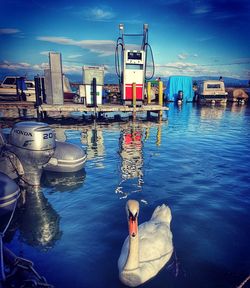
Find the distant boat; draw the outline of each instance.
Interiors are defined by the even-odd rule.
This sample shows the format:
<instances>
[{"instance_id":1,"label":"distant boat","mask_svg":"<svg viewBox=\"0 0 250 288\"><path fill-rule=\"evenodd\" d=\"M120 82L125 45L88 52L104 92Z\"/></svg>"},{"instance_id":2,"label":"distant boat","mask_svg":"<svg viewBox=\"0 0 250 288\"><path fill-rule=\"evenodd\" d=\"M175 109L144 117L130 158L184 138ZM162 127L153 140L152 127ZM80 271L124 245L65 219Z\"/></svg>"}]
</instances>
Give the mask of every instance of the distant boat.
<instances>
[{"instance_id":1,"label":"distant boat","mask_svg":"<svg viewBox=\"0 0 250 288\"><path fill-rule=\"evenodd\" d=\"M207 80L201 82L198 88L197 95L197 99L198 103L202 104L209 103L213 104L217 103L224 104L227 102L227 97L228 93L225 90L225 86L223 81L211 80Z\"/></svg>"},{"instance_id":2,"label":"distant boat","mask_svg":"<svg viewBox=\"0 0 250 288\"><path fill-rule=\"evenodd\" d=\"M23 77L13 76L6 76L0 85L0 100L7 101L21 101L19 100L35 102L36 101L35 82L32 80L27 80ZM67 101L73 101L74 97L75 97L76 93L72 91L68 78L63 75L63 82L64 100ZM19 80L21 80L24 82L19 82Z\"/></svg>"},{"instance_id":3,"label":"distant boat","mask_svg":"<svg viewBox=\"0 0 250 288\"><path fill-rule=\"evenodd\" d=\"M13 101L18 100L31 101L35 102L35 85L34 81L25 79L24 77L10 76L6 76L0 85L0 100L11 100Z\"/></svg>"}]
</instances>

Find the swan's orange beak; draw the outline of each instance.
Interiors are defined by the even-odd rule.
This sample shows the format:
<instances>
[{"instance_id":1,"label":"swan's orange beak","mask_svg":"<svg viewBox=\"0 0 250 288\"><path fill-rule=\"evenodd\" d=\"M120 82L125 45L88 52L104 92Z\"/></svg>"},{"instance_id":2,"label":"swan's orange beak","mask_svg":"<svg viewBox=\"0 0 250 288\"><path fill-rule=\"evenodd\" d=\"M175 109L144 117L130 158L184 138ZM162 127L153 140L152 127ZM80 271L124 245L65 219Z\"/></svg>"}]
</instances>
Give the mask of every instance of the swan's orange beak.
<instances>
[{"instance_id":1,"label":"swan's orange beak","mask_svg":"<svg viewBox=\"0 0 250 288\"><path fill-rule=\"evenodd\" d=\"M137 217L134 218L130 217L129 220L129 235L133 237L135 237L137 235L138 231L138 226Z\"/></svg>"}]
</instances>

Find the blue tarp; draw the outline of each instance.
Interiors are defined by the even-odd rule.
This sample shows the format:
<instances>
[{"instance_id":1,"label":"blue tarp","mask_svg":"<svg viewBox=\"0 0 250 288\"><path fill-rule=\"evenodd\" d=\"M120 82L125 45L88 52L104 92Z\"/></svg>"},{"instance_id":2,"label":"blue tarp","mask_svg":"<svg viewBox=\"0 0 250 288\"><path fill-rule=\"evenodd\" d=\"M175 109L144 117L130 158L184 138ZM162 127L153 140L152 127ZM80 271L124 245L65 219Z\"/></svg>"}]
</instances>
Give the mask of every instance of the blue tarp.
<instances>
[{"instance_id":1,"label":"blue tarp","mask_svg":"<svg viewBox=\"0 0 250 288\"><path fill-rule=\"evenodd\" d=\"M169 101L176 101L177 95L178 95L178 91L183 91L183 100L186 101L193 101L194 92L192 86L192 77L186 76L171 76L168 81L167 86L165 93L166 95L166 99Z\"/></svg>"}]
</instances>

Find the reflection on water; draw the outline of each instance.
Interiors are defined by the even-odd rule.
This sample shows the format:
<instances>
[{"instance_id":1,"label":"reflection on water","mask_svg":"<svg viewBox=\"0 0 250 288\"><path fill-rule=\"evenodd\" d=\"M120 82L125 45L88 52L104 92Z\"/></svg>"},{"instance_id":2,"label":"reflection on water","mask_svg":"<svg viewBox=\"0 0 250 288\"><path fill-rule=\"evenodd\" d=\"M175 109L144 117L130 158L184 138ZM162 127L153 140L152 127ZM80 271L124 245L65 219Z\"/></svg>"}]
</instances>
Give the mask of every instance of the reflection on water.
<instances>
[{"instance_id":1,"label":"reflection on water","mask_svg":"<svg viewBox=\"0 0 250 288\"><path fill-rule=\"evenodd\" d=\"M150 218L155 207L163 202L170 206L173 218L171 228L178 261L179 275L172 275L167 266L153 279L145 284L145 288L165 288L166 286L179 288L188 287L237 287L249 274L249 188L250 141L249 143L250 111L248 106L229 105L225 107L199 106L183 102L181 108L170 104L167 122L157 123L142 121L91 126L59 127L58 135L63 139L84 147L88 152L88 159L85 165L87 176L74 174L70 176L47 173L43 175L42 193L32 193L26 197L26 210L17 217L19 232L8 244L13 251L21 241L25 241L25 256L40 265L42 274L58 288L75 287L123 287L119 280L117 269L117 262L123 241L127 234L126 221L124 207L127 199L136 199L141 202L140 223ZM46 248L53 246L46 254L40 247ZM74 193L60 193L60 191L74 191ZM83 277L83 275L96 275L96 277Z\"/></svg>"},{"instance_id":2,"label":"reflection on water","mask_svg":"<svg viewBox=\"0 0 250 288\"><path fill-rule=\"evenodd\" d=\"M95 127L94 129L85 129L82 131L81 142L82 144L86 146L87 150L87 159L92 159L96 157L103 157L105 153L104 143L103 134L102 130Z\"/></svg>"},{"instance_id":3,"label":"reflection on water","mask_svg":"<svg viewBox=\"0 0 250 288\"><path fill-rule=\"evenodd\" d=\"M231 108L231 112L238 113L243 113L246 109L247 106L245 105L239 104L234 102L233 104L232 102Z\"/></svg>"},{"instance_id":4,"label":"reflection on water","mask_svg":"<svg viewBox=\"0 0 250 288\"><path fill-rule=\"evenodd\" d=\"M121 166L122 178L127 179L137 178L142 179L143 175L142 169L143 165L143 158L142 154L143 144L142 139L143 141L143 132L141 127L136 127L135 124L130 127L126 129L121 130L119 142L119 150L122 162Z\"/></svg>"},{"instance_id":5,"label":"reflection on water","mask_svg":"<svg viewBox=\"0 0 250 288\"><path fill-rule=\"evenodd\" d=\"M143 154L144 146L144 142L149 141L153 139L156 146L161 146L162 136L162 123L154 124L147 122L141 123L135 122L131 122L127 124L120 127L119 148L118 152L120 157L120 181L117 188L115 192L119 194L120 198L127 198L129 194L141 192L143 187L144 181L144 158ZM151 134L151 128L154 131ZM156 129L156 136L155 133L155 127Z\"/></svg>"},{"instance_id":6,"label":"reflection on water","mask_svg":"<svg viewBox=\"0 0 250 288\"><path fill-rule=\"evenodd\" d=\"M123 197L127 197L128 193L132 193L136 192L141 191L142 186L143 182L143 128L139 126L134 123L125 128L121 130L120 134L119 143L119 153L121 160L121 181L117 188L116 193L122 193ZM131 191L131 186L133 187Z\"/></svg>"},{"instance_id":7,"label":"reflection on water","mask_svg":"<svg viewBox=\"0 0 250 288\"><path fill-rule=\"evenodd\" d=\"M60 173L56 172L44 171L43 172L41 179L41 185L44 187L49 187L56 191L65 192L63 191L71 192L78 189L78 188L82 186L84 181L86 177L86 173L84 169L79 170L79 171L71 173Z\"/></svg>"},{"instance_id":8,"label":"reflection on water","mask_svg":"<svg viewBox=\"0 0 250 288\"><path fill-rule=\"evenodd\" d=\"M226 106L222 105L224 106L201 106L199 111L201 119L220 119L222 118L224 113L226 109Z\"/></svg>"},{"instance_id":9,"label":"reflection on water","mask_svg":"<svg viewBox=\"0 0 250 288\"><path fill-rule=\"evenodd\" d=\"M18 214L18 226L20 233L20 239L29 245L44 249L46 250L54 246L55 242L61 238L62 233L59 226L60 218L56 211L55 211L42 192L40 188L34 187L27 187L25 194L24 201L25 201L24 205Z\"/></svg>"}]
</instances>

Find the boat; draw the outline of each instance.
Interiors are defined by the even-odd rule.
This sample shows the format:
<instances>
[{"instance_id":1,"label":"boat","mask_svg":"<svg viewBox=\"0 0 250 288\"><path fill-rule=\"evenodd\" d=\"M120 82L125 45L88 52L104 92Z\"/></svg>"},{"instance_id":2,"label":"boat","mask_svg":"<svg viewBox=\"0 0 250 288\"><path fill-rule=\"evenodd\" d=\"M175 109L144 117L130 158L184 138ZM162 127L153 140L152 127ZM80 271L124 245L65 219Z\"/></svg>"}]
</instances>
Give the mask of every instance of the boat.
<instances>
[{"instance_id":1,"label":"boat","mask_svg":"<svg viewBox=\"0 0 250 288\"><path fill-rule=\"evenodd\" d=\"M10 101L10 100L14 101L19 100L30 101L35 102L36 97L35 94L35 84L33 80L28 80L24 77L12 76L5 76L3 80L0 85L0 100L5 100Z\"/></svg>"},{"instance_id":2,"label":"boat","mask_svg":"<svg viewBox=\"0 0 250 288\"><path fill-rule=\"evenodd\" d=\"M226 104L227 102L227 97L228 93L225 90L225 85L223 81L211 80L207 80L201 82L198 88L197 95L197 102L201 104L205 104L208 103L213 104L217 103L222 104Z\"/></svg>"},{"instance_id":3,"label":"boat","mask_svg":"<svg viewBox=\"0 0 250 288\"><path fill-rule=\"evenodd\" d=\"M24 77L12 76L5 76L3 80L0 85L0 100L3 101L21 101L19 100L26 101L35 102L36 100L36 96L35 81L33 80L28 80ZM73 102L74 99L77 95L77 93L73 91L70 85L70 83L68 79L64 74L63 77L63 81L64 101L67 102Z\"/></svg>"},{"instance_id":4,"label":"boat","mask_svg":"<svg viewBox=\"0 0 250 288\"><path fill-rule=\"evenodd\" d=\"M247 102L249 97L249 96L246 92L244 88L229 88L227 89L228 95L228 101L233 102L235 102L239 104L243 104Z\"/></svg>"},{"instance_id":5,"label":"boat","mask_svg":"<svg viewBox=\"0 0 250 288\"><path fill-rule=\"evenodd\" d=\"M0 172L6 173L10 178L15 179L19 178L24 182L33 186L39 186L43 170L57 172L76 172L82 169L87 158L85 150L78 146L71 143L56 141L55 133L46 123L29 121L23 121L15 124L6 137L0 129Z\"/></svg>"}]
</instances>

